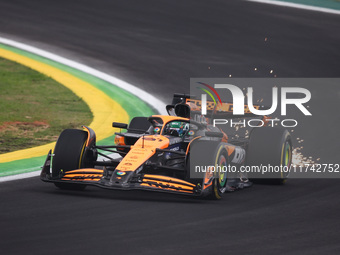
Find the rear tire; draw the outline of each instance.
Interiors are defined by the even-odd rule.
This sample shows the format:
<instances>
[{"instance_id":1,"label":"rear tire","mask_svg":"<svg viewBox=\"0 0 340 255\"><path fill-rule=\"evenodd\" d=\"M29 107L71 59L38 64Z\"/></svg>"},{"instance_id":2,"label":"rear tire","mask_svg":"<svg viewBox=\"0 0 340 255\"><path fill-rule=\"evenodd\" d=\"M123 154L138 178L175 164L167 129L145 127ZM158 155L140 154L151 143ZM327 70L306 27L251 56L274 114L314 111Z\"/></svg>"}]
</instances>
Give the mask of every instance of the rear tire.
<instances>
[{"instance_id":1,"label":"rear tire","mask_svg":"<svg viewBox=\"0 0 340 255\"><path fill-rule=\"evenodd\" d=\"M79 169L85 167L83 163L84 153L87 140L87 132L81 130L71 129L65 129L60 135L57 141L54 151L54 155L52 163L52 177L56 178L60 176L61 171L65 173L72 170ZM54 183L59 188L64 189L81 190L85 189L86 185L69 183Z\"/></svg>"},{"instance_id":2,"label":"rear tire","mask_svg":"<svg viewBox=\"0 0 340 255\"><path fill-rule=\"evenodd\" d=\"M286 181L289 174L289 170L292 159L292 143L290 134L285 128L267 127L254 128L252 132L251 132L246 161L247 166L255 166L260 167L264 170L263 166L273 166L277 171L266 172L265 174L259 173L247 173L252 182L275 184L284 184Z\"/></svg>"}]
</instances>

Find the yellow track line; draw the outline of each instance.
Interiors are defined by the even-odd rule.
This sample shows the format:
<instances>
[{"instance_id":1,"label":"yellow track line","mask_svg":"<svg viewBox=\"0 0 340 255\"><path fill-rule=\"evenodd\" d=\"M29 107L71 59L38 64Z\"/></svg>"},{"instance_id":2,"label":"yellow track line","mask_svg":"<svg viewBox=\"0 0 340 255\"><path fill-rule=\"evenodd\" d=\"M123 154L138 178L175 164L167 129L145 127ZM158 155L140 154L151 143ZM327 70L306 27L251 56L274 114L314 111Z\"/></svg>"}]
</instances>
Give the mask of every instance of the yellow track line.
<instances>
[{"instance_id":1,"label":"yellow track line","mask_svg":"<svg viewBox=\"0 0 340 255\"><path fill-rule=\"evenodd\" d=\"M0 57L19 63L46 75L50 77L68 88L81 98L88 105L92 112L94 117L90 126L97 134L97 141L113 135L115 130L111 126L112 121L128 122L129 117L126 111L116 102L109 97L103 92L99 90L90 84L66 72L60 70L56 68L21 55L4 49L0 49ZM50 143L45 145L13 152L0 155L0 163L10 162L11 161L41 156L45 155L50 149L54 148L55 143Z\"/></svg>"}]
</instances>

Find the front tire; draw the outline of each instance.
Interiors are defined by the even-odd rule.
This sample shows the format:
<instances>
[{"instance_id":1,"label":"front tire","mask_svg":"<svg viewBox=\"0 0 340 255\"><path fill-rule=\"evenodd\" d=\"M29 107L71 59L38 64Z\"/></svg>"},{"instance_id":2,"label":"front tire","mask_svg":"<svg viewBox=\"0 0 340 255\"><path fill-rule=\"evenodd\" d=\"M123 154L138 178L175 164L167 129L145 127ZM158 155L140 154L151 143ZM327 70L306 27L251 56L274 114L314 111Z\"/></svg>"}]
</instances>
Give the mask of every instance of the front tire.
<instances>
[{"instance_id":1,"label":"front tire","mask_svg":"<svg viewBox=\"0 0 340 255\"><path fill-rule=\"evenodd\" d=\"M227 180L228 175L226 170L228 166L228 155L226 150L223 145L224 144L220 144L217 148L216 152L214 156L214 167L218 166L220 170L213 173L214 177L212 184L212 189L211 193L208 197L213 200L218 200L222 198L223 193L225 193L227 184Z\"/></svg>"},{"instance_id":2,"label":"front tire","mask_svg":"<svg viewBox=\"0 0 340 255\"><path fill-rule=\"evenodd\" d=\"M87 139L87 132L81 130L73 129L65 129L60 135L57 141L54 151L54 155L52 163L52 177L57 178L60 176L61 172L66 173L66 172L84 167L84 153L86 145ZM62 189L67 189L80 190L85 189L86 185L69 183L55 183L55 186Z\"/></svg>"},{"instance_id":3,"label":"front tire","mask_svg":"<svg viewBox=\"0 0 340 255\"><path fill-rule=\"evenodd\" d=\"M188 169L191 169L191 174L196 174L190 177L193 178L198 178L201 184L203 189L203 193L206 194L209 199L217 200L222 198L222 194L225 192L228 178L227 171L217 171L216 169L222 169L226 170L228 166L228 154L224 146L224 144L218 141L204 140L200 140L195 142L191 145L190 152L190 162L188 165ZM195 173L197 166L204 167L206 171L208 171L208 166L215 166L215 172L210 173L206 172L205 173ZM211 183L205 187L205 182L212 177Z\"/></svg>"}]
</instances>

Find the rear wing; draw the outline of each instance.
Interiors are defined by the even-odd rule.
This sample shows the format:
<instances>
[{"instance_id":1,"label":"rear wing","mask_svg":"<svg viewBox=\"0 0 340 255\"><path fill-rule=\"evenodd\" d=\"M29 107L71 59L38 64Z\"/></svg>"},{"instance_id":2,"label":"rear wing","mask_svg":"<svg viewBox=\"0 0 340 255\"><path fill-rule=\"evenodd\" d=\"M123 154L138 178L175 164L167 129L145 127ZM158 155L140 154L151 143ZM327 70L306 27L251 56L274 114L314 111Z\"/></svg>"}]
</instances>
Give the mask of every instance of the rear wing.
<instances>
[{"instance_id":1,"label":"rear wing","mask_svg":"<svg viewBox=\"0 0 340 255\"><path fill-rule=\"evenodd\" d=\"M196 98L187 94L175 94L172 101L172 105L167 105L166 109L167 109L169 115L176 115L182 117L192 118L196 119L197 115L201 116L202 100ZM233 103L225 102L227 103L216 103L213 101L206 101L207 105L206 106L207 111L206 118L211 119L223 118L224 119L242 118L255 117L259 116L254 114L249 109L248 105L244 105L244 115L237 115L233 114ZM259 104L255 105L254 104L254 108L258 110L261 108L262 111L270 108Z\"/></svg>"},{"instance_id":2,"label":"rear wing","mask_svg":"<svg viewBox=\"0 0 340 255\"><path fill-rule=\"evenodd\" d=\"M228 118L226 119L245 117L252 117L257 116L250 111L248 105L244 105L244 115L237 115L233 114L233 103L216 103L212 101L206 101L207 105L206 104L207 112L207 116L215 118L219 117ZM186 104L189 105L192 114L201 114L202 102L201 100L200 100L188 98L186 100ZM262 106L258 105L254 105L254 108L258 110ZM265 109L264 107L261 108Z\"/></svg>"}]
</instances>

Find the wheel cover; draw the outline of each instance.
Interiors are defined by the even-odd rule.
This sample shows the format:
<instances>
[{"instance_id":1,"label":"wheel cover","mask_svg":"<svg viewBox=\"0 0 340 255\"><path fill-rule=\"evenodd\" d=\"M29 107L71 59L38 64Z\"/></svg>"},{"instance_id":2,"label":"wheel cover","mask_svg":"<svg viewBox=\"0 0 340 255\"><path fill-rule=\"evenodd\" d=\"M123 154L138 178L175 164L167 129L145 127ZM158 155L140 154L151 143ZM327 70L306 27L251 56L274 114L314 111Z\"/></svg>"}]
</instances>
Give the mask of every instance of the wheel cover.
<instances>
[{"instance_id":1,"label":"wheel cover","mask_svg":"<svg viewBox=\"0 0 340 255\"><path fill-rule=\"evenodd\" d=\"M282 172L282 178L287 178L289 174L289 170L291 162L292 156L292 149L290 144L287 140L285 144L285 149L283 161L283 165L288 168L287 170Z\"/></svg>"},{"instance_id":2,"label":"wheel cover","mask_svg":"<svg viewBox=\"0 0 340 255\"><path fill-rule=\"evenodd\" d=\"M224 189L226 185L227 179L227 171L226 173L227 167L227 161L226 157L222 154L222 156L221 154L218 161L218 165L220 170L218 174L218 185L220 190Z\"/></svg>"},{"instance_id":3,"label":"wheel cover","mask_svg":"<svg viewBox=\"0 0 340 255\"><path fill-rule=\"evenodd\" d=\"M286 146L284 147L286 147L285 154L284 165L289 167L290 166L291 158L291 147L289 143L290 142L286 142Z\"/></svg>"}]
</instances>

